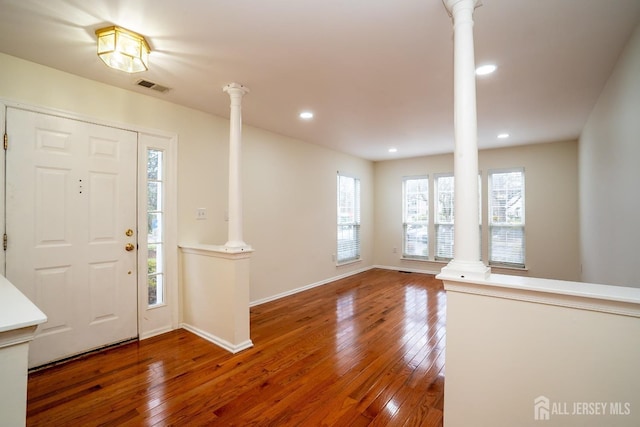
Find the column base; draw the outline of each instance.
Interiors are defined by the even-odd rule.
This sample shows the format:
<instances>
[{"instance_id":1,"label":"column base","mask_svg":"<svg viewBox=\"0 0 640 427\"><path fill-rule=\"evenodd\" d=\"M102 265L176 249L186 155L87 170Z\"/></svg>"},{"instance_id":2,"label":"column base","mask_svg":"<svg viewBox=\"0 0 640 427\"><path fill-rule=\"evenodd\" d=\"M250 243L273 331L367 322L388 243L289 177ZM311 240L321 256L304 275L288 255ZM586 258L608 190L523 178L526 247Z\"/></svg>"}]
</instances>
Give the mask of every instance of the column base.
<instances>
[{"instance_id":1,"label":"column base","mask_svg":"<svg viewBox=\"0 0 640 427\"><path fill-rule=\"evenodd\" d=\"M441 273L436 277L443 280L447 278L456 279L479 280L485 280L491 275L491 268L487 266L481 261L462 261L454 259L441 269Z\"/></svg>"}]
</instances>

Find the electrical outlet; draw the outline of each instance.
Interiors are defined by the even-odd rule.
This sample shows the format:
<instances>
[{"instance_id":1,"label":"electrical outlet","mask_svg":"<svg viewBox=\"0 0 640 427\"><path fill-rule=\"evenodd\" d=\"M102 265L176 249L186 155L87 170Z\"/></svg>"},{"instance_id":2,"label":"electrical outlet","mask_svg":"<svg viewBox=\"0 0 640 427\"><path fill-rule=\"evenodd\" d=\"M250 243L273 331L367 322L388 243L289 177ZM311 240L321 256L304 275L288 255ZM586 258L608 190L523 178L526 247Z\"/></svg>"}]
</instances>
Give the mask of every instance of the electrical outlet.
<instances>
[{"instance_id":1,"label":"electrical outlet","mask_svg":"<svg viewBox=\"0 0 640 427\"><path fill-rule=\"evenodd\" d=\"M207 217L206 208L198 208L196 211L196 219L199 220L203 220L207 219Z\"/></svg>"},{"instance_id":2,"label":"electrical outlet","mask_svg":"<svg viewBox=\"0 0 640 427\"><path fill-rule=\"evenodd\" d=\"M392 251L395 255L397 253L397 249L395 246L392 250Z\"/></svg>"}]
</instances>

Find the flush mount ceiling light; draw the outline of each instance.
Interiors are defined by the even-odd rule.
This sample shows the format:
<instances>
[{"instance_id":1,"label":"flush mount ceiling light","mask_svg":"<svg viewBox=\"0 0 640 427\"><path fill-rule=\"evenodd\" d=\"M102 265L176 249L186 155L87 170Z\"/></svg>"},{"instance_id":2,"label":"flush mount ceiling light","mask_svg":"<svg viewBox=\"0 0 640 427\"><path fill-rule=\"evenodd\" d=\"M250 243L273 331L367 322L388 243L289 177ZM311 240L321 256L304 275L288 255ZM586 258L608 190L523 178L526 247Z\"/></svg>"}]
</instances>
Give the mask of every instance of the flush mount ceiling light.
<instances>
[{"instance_id":1,"label":"flush mount ceiling light","mask_svg":"<svg viewBox=\"0 0 640 427\"><path fill-rule=\"evenodd\" d=\"M299 115L300 118L306 120L310 120L314 116L312 112L308 111L303 111L305 112L301 112Z\"/></svg>"},{"instance_id":2,"label":"flush mount ceiling light","mask_svg":"<svg viewBox=\"0 0 640 427\"><path fill-rule=\"evenodd\" d=\"M501 139L505 139L509 138L510 135L507 133L501 133L497 135L497 138Z\"/></svg>"},{"instance_id":3,"label":"flush mount ceiling light","mask_svg":"<svg viewBox=\"0 0 640 427\"><path fill-rule=\"evenodd\" d=\"M148 70L148 56L150 52L149 46L144 37L134 32L116 26L112 26L96 30L97 40L97 54L107 66L129 73L134 73Z\"/></svg>"},{"instance_id":4,"label":"flush mount ceiling light","mask_svg":"<svg viewBox=\"0 0 640 427\"><path fill-rule=\"evenodd\" d=\"M397 148L393 147L392 147L388 149L388 152L391 153L395 153L399 150Z\"/></svg>"},{"instance_id":5,"label":"flush mount ceiling light","mask_svg":"<svg viewBox=\"0 0 640 427\"><path fill-rule=\"evenodd\" d=\"M476 75L481 76L490 74L494 72L497 68L497 66L493 64L488 64L480 66L475 71Z\"/></svg>"}]
</instances>

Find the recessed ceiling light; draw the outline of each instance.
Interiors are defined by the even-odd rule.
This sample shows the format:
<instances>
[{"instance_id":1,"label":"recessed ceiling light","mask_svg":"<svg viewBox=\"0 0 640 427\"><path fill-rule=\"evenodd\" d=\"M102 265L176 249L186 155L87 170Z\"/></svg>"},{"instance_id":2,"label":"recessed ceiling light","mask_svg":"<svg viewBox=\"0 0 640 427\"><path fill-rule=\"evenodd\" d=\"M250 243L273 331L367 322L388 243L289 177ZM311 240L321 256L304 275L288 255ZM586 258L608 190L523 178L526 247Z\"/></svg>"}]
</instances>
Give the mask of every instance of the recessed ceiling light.
<instances>
[{"instance_id":1,"label":"recessed ceiling light","mask_svg":"<svg viewBox=\"0 0 640 427\"><path fill-rule=\"evenodd\" d=\"M299 114L299 116L301 119L308 120L312 118L313 118L314 114L312 112L308 111L304 111Z\"/></svg>"},{"instance_id":2,"label":"recessed ceiling light","mask_svg":"<svg viewBox=\"0 0 640 427\"><path fill-rule=\"evenodd\" d=\"M394 147L388 149L389 154L390 153L395 153L399 150L396 148L392 148Z\"/></svg>"},{"instance_id":3,"label":"recessed ceiling light","mask_svg":"<svg viewBox=\"0 0 640 427\"><path fill-rule=\"evenodd\" d=\"M477 67L475 72L477 76L487 75L493 73L497 68L497 66L493 64L488 64Z\"/></svg>"},{"instance_id":4,"label":"recessed ceiling light","mask_svg":"<svg viewBox=\"0 0 640 427\"><path fill-rule=\"evenodd\" d=\"M511 136L507 133L501 133L497 135L497 138L502 139L510 138L508 137Z\"/></svg>"}]
</instances>

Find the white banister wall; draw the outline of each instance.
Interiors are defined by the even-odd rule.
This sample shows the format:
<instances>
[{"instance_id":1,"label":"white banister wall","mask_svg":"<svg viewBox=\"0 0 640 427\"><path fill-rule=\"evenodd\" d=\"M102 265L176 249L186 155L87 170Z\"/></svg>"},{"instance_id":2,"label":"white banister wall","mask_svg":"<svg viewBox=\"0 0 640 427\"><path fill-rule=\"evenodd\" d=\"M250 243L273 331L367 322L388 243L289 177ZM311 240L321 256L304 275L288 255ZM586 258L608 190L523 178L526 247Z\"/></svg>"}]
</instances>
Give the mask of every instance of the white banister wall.
<instances>
[{"instance_id":1,"label":"white banister wall","mask_svg":"<svg viewBox=\"0 0 640 427\"><path fill-rule=\"evenodd\" d=\"M448 277L485 278L491 271L480 259L478 226L479 210L478 189L478 160L475 71L473 28L473 12L479 0L445 0L445 5L453 19L454 29L454 116L455 138L454 161L454 219L455 223L454 246L454 258L441 272Z\"/></svg>"},{"instance_id":2,"label":"white banister wall","mask_svg":"<svg viewBox=\"0 0 640 427\"><path fill-rule=\"evenodd\" d=\"M181 244L181 263L183 290L183 316L182 327L208 340L233 353L249 348L253 346L250 336L250 259L253 249L243 241L243 224L241 172L242 168L242 118L241 109L243 96L250 90L236 82L222 88L230 97L229 164L228 239L224 246L206 244L202 242Z\"/></svg>"},{"instance_id":3,"label":"white banister wall","mask_svg":"<svg viewBox=\"0 0 640 427\"><path fill-rule=\"evenodd\" d=\"M640 289L494 274L480 261L478 235L477 134L473 35L473 12L479 0L443 0L454 22L454 88L455 132L454 170L455 184L455 223L454 258L437 277L443 280L447 296L447 334L444 427L545 425L552 426L640 426Z\"/></svg>"},{"instance_id":4,"label":"white banister wall","mask_svg":"<svg viewBox=\"0 0 640 427\"><path fill-rule=\"evenodd\" d=\"M26 408L29 341L33 340L36 329L38 325L47 321L46 315L41 311L3 276L0 276L0 426L24 426L26 422Z\"/></svg>"},{"instance_id":5,"label":"white banister wall","mask_svg":"<svg viewBox=\"0 0 640 427\"><path fill-rule=\"evenodd\" d=\"M206 339L231 352L235 353L253 346L250 336L249 286L250 262L251 250L232 250L223 246L195 244L193 245L181 245L182 257L181 261L183 273L183 312L182 327Z\"/></svg>"},{"instance_id":6,"label":"white banister wall","mask_svg":"<svg viewBox=\"0 0 640 427\"><path fill-rule=\"evenodd\" d=\"M444 280L447 297L447 332L444 422L445 427L472 426L508 427L525 425L570 426L640 426L640 289L492 274L485 280ZM546 410L549 416L548 422L541 420Z\"/></svg>"}]
</instances>

